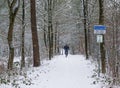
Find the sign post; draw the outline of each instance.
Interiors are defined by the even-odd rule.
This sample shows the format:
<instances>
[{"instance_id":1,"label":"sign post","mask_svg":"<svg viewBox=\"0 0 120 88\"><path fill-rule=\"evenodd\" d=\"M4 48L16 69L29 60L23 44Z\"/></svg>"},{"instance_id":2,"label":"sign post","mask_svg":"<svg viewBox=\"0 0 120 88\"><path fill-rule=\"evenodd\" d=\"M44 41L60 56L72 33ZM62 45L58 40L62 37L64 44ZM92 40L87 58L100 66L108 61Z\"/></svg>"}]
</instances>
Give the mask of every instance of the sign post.
<instances>
[{"instance_id":1,"label":"sign post","mask_svg":"<svg viewBox=\"0 0 120 88\"><path fill-rule=\"evenodd\" d=\"M100 47L100 44L104 42L103 37L103 36L106 32L106 26L102 25L94 25L94 34L97 34L97 43L99 43L99 52L98 65L98 76L100 76L100 60L101 56L100 49L101 51Z\"/></svg>"}]
</instances>

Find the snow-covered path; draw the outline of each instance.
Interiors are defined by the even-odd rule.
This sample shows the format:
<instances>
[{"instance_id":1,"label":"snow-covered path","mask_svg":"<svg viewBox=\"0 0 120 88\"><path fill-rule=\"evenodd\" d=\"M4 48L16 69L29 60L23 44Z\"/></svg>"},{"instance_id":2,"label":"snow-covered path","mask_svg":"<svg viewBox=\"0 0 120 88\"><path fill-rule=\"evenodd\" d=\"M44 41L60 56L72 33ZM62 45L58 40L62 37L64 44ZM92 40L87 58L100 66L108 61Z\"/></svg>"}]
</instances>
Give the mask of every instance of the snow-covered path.
<instances>
[{"instance_id":1,"label":"snow-covered path","mask_svg":"<svg viewBox=\"0 0 120 88\"><path fill-rule=\"evenodd\" d=\"M42 72L37 81L39 82L34 81L36 82L34 83L38 83L28 88L38 88L38 85L41 88L100 88L100 86L98 85L91 84L93 83L93 79L91 78L93 70L93 66L90 65L92 64L88 61L86 61L84 57L79 55L70 55L66 58L62 55L60 56L56 56L49 64L46 69L48 70L47 72L43 73Z\"/></svg>"},{"instance_id":2,"label":"snow-covered path","mask_svg":"<svg viewBox=\"0 0 120 88\"><path fill-rule=\"evenodd\" d=\"M27 72L27 78L23 78L23 76L21 76L17 78L19 80L15 83L19 83L16 85L19 87L13 87L11 84L7 85L0 85L0 88L101 88L99 84L93 84L94 81L96 81L92 78L94 66L89 60L85 60L85 58L81 55L69 55L67 58L63 55L58 55L60 56L55 56L50 62L49 60L43 61L41 66L37 68L32 68L28 71Z\"/></svg>"}]
</instances>

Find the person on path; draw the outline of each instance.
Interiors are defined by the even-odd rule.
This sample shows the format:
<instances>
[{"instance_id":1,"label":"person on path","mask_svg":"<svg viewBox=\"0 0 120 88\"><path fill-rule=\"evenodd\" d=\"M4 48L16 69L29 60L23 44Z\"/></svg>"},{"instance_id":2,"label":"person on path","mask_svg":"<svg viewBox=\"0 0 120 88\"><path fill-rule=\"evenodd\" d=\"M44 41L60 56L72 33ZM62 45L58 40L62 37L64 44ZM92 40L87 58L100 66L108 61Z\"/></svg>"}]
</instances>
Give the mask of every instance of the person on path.
<instances>
[{"instance_id":1,"label":"person on path","mask_svg":"<svg viewBox=\"0 0 120 88\"><path fill-rule=\"evenodd\" d=\"M69 46L67 44L64 46L65 55L67 58L68 54Z\"/></svg>"}]
</instances>

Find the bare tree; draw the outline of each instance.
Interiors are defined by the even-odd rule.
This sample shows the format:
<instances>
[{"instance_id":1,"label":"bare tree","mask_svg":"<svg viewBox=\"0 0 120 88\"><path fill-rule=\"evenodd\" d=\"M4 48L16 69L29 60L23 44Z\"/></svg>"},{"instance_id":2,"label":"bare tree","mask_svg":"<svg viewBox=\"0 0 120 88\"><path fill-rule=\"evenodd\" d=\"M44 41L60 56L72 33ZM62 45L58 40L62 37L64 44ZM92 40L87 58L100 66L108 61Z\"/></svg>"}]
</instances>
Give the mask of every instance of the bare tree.
<instances>
[{"instance_id":1,"label":"bare tree","mask_svg":"<svg viewBox=\"0 0 120 88\"><path fill-rule=\"evenodd\" d=\"M84 20L84 30L85 42L85 49L86 59L88 59L88 39L87 26L87 0L83 0L83 8Z\"/></svg>"},{"instance_id":2,"label":"bare tree","mask_svg":"<svg viewBox=\"0 0 120 88\"><path fill-rule=\"evenodd\" d=\"M104 35L102 35L103 37L103 41L104 42L100 43L100 48L101 58L101 62L102 68L101 66L102 70L102 73L106 73L106 61L105 52L105 48ZM99 0L99 23L100 25L104 25L104 0Z\"/></svg>"},{"instance_id":3,"label":"bare tree","mask_svg":"<svg viewBox=\"0 0 120 88\"><path fill-rule=\"evenodd\" d=\"M16 16L19 8L20 2L20 0L14 0L10 1L12 0L7 0L8 5L9 9L9 25L8 36L7 40L8 38L9 52L9 56L8 65L8 69L12 70L14 57L14 52L13 39L13 33L15 18Z\"/></svg>"},{"instance_id":4,"label":"bare tree","mask_svg":"<svg viewBox=\"0 0 120 88\"><path fill-rule=\"evenodd\" d=\"M30 1L31 7L31 29L32 35L33 49L33 66L36 66L34 67L40 66L40 61L39 48L38 36L37 32L36 19L36 2L35 4L36 0L30 0L31 2Z\"/></svg>"},{"instance_id":5,"label":"bare tree","mask_svg":"<svg viewBox=\"0 0 120 88\"><path fill-rule=\"evenodd\" d=\"M53 56L53 31L52 18L52 0L48 0L48 36L49 40L48 38L49 42L49 60L50 58L50 61Z\"/></svg>"},{"instance_id":6,"label":"bare tree","mask_svg":"<svg viewBox=\"0 0 120 88\"><path fill-rule=\"evenodd\" d=\"M24 45L25 47L24 42L24 37L25 39L24 35L25 37L25 2L26 1L22 0L22 47L21 45L22 49L22 51L21 55L22 53L21 58L21 70L23 66L24 68L25 66L25 54L24 47L25 49Z\"/></svg>"}]
</instances>

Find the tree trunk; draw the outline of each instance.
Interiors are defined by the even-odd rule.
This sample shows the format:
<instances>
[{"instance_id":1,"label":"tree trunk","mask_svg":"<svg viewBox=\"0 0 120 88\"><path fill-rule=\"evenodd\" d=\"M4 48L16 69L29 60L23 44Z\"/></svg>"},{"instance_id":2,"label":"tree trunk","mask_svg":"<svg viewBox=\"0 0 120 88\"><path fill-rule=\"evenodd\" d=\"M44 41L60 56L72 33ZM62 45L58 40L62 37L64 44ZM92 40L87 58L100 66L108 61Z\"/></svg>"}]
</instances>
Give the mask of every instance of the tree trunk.
<instances>
[{"instance_id":1,"label":"tree trunk","mask_svg":"<svg viewBox=\"0 0 120 88\"><path fill-rule=\"evenodd\" d=\"M21 70L23 66L24 68L25 66L25 57L24 46L24 42L25 30L25 2L26 1L22 0L23 4L22 2L22 12L23 10L22 14L23 12L22 17L22 47L21 45L22 49L22 53L20 54L22 54L21 59Z\"/></svg>"},{"instance_id":2,"label":"tree trunk","mask_svg":"<svg viewBox=\"0 0 120 88\"><path fill-rule=\"evenodd\" d=\"M30 0L31 2L31 29L32 35L33 49L33 66L36 67L40 66L40 60L39 49L38 36L37 32L36 19L36 9L35 5L36 7L35 1L37 0Z\"/></svg>"},{"instance_id":3,"label":"tree trunk","mask_svg":"<svg viewBox=\"0 0 120 88\"><path fill-rule=\"evenodd\" d=\"M83 8L84 20L84 31L85 35L84 33L85 37L85 49L86 59L88 59L88 45L87 32L87 1L85 0L83 0Z\"/></svg>"},{"instance_id":4,"label":"tree trunk","mask_svg":"<svg viewBox=\"0 0 120 88\"><path fill-rule=\"evenodd\" d=\"M9 19L9 23L10 21L9 25L8 36L7 38L8 40L9 54L8 65L8 69L11 70L12 70L13 66L14 54L13 40L13 33L15 18L19 8L20 1L18 0L14 0L11 2L8 0L7 0L9 9L9 16L10 14Z\"/></svg>"},{"instance_id":5,"label":"tree trunk","mask_svg":"<svg viewBox=\"0 0 120 88\"><path fill-rule=\"evenodd\" d=\"M105 47L104 38L104 34L103 37L103 43L100 43L100 48L101 58L102 72L102 73L106 73L106 64L105 51ZM99 0L99 23L100 25L104 25L104 0Z\"/></svg>"},{"instance_id":6,"label":"tree trunk","mask_svg":"<svg viewBox=\"0 0 120 88\"><path fill-rule=\"evenodd\" d=\"M52 19L52 0L48 0L48 30L49 44L49 59L50 61L53 56L53 32Z\"/></svg>"},{"instance_id":7,"label":"tree trunk","mask_svg":"<svg viewBox=\"0 0 120 88\"><path fill-rule=\"evenodd\" d=\"M13 36L14 19L15 20L13 15L10 15L9 21L10 20L9 31L8 31L9 60L8 60L8 69L12 70L12 67L13 67L13 59L14 59L14 47L13 47L13 39L12 39L12 36ZM11 17L12 16L12 17ZM13 18L12 17L13 17Z\"/></svg>"},{"instance_id":8,"label":"tree trunk","mask_svg":"<svg viewBox=\"0 0 120 88\"><path fill-rule=\"evenodd\" d=\"M57 45L58 47L57 43L58 39L57 41L57 36L58 28L57 30L58 23L56 21L55 30L55 43L54 48L55 46L54 50L55 49L54 51L56 52L53 53L57 54L58 53L57 50Z\"/></svg>"},{"instance_id":9,"label":"tree trunk","mask_svg":"<svg viewBox=\"0 0 120 88\"><path fill-rule=\"evenodd\" d=\"M46 14L44 14L44 29L43 27L44 33L44 42L46 49L47 52L48 50L48 44L47 39L48 35L46 27L45 23L46 25L46 18L45 20ZM46 9L47 5L45 1L45 3L44 10L47 11L47 7Z\"/></svg>"}]
</instances>

